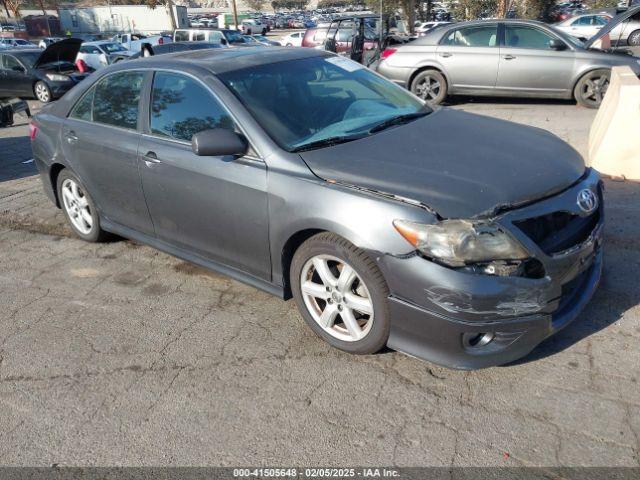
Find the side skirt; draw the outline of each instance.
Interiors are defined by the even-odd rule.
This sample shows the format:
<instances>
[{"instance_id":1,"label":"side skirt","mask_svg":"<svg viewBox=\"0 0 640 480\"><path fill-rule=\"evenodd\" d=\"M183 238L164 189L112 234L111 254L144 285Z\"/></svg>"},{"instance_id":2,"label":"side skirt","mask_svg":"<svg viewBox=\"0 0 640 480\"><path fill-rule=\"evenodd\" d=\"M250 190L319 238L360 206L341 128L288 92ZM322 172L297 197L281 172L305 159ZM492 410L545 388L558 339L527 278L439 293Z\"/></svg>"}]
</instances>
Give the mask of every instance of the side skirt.
<instances>
[{"instance_id":1,"label":"side skirt","mask_svg":"<svg viewBox=\"0 0 640 480\"><path fill-rule=\"evenodd\" d=\"M153 237L146 235L124 226L114 223L101 216L100 220L102 228L107 231L129 239L134 240L152 247L176 257L190 262L212 271L222 274L276 296L284 300L284 291L283 287L251 275L239 270L188 252Z\"/></svg>"}]
</instances>

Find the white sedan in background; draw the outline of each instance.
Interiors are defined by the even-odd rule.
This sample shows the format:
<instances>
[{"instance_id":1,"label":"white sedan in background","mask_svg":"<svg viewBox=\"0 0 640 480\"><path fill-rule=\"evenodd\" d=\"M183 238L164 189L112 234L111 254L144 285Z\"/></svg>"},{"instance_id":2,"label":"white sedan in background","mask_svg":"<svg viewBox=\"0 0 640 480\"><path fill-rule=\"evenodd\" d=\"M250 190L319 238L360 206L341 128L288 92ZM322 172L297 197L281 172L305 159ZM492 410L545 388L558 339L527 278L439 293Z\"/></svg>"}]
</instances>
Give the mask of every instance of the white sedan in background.
<instances>
[{"instance_id":1,"label":"white sedan in background","mask_svg":"<svg viewBox=\"0 0 640 480\"><path fill-rule=\"evenodd\" d=\"M555 25L556 28L572 36L581 40L586 40L592 37L612 19L611 15L601 13L599 14L582 14L571 17Z\"/></svg>"},{"instance_id":2,"label":"white sedan in background","mask_svg":"<svg viewBox=\"0 0 640 480\"><path fill-rule=\"evenodd\" d=\"M79 52L77 56L77 60L82 60L90 67L96 70L115 62L123 57L136 54L137 52L129 50L120 44L112 41L95 41L82 43Z\"/></svg>"},{"instance_id":3,"label":"white sedan in background","mask_svg":"<svg viewBox=\"0 0 640 480\"><path fill-rule=\"evenodd\" d=\"M289 46L302 47L302 41L305 35L304 31L300 32L295 32L288 35L284 37L280 40L281 45L285 46Z\"/></svg>"}]
</instances>

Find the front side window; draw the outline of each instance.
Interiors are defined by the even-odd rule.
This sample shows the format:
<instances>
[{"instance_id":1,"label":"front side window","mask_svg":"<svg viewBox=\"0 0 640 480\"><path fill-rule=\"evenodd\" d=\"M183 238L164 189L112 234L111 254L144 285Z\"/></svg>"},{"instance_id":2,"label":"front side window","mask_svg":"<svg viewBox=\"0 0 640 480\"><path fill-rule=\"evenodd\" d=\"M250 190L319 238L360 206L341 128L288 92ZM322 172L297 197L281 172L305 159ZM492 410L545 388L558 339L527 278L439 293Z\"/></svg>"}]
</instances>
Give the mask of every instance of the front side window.
<instances>
[{"instance_id":1,"label":"front side window","mask_svg":"<svg viewBox=\"0 0 640 480\"><path fill-rule=\"evenodd\" d=\"M445 45L456 46L483 47L492 47L496 46L497 32L497 25L483 25L481 26L468 27L455 30L445 35L442 43Z\"/></svg>"},{"instance_id":2,"label":"front side window","mask_svg":"<svg viewBox=\"0 0 640 480\"><path fill-rule=\"evenodd\" d=\"M139 102L144 76L142 72L121 72L106 77L98 81L96 85L91 88L73 108L70 117L133 130L137 129Z\"/></svg>"},{"instance_id":3,"label":"front side window","mask_svg":"<svg viewBox=\"0 0 640 480\"><path fill-rule=\"evenodd\" d=\"M9 55L5 55L4 58L4 68L7 70L18 71L22 71L22 73L25 69L24 68L18 60L14 57Z\"/></svg>"},{"instance_id":4,"label":"front side window","mask_svg":"<svg viewBox=\"0 0 640 480\"><path fill-rule=\"evenodd\" d=\"M217 128L224 128L233 130L235 126L233 121L227 112L205 87L196 81L183 75L164 72L157 72L154 77L151 102L150 127L153 134L163 136L182 141L191 141L192 136L200 131Z\"/></svg>"},{"instance_id":5,"label":"front side window","mask_svg":"<svg viewBox=\"0 0 640 480\"><path fill-rule=\"evenodd\" d=\"M550 49L550 43L554 38L548 34L536 28L526 26L510 25L505 25L505 46L509 47L518 48L543 49Z\"/></svg>"},{"instance_id":6,"label":"front side window","mask_svg":"<svg viewBox=\"0 0 640 480\"><path fill-rule=\"evenodd\" d=\"M426 114L424 104L405 90L378 76L359 64L345 58L334 56L319 56L303 59L255 66L220 74L219 78L235 95L276 143L286 150L290 151L303 148L307 145L336 137L366 136L376 126L398 116Z\"/></svg>"}]
</instances>

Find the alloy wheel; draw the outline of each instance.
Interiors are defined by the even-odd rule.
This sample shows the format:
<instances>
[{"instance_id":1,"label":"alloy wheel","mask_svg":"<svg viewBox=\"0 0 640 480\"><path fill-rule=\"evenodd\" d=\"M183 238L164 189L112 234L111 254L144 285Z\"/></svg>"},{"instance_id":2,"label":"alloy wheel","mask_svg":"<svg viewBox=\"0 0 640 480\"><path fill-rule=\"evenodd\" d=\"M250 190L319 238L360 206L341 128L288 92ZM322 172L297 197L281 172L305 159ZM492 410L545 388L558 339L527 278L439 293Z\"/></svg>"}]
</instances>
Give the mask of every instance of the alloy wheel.
<instances>
[{"instance_id":1,"label":"alloy wheel","mask_svg":"<svg viewBox=\"0 0 640 480\"><path fill-rule=\"evenodd\" d=\"M599 106L600 105L609 86L609 76L604 74L597 74L599 75L594 75L586 79L581 92L582 98L585 103L595 106Z\"/></svg>"},{"instance_id":2,"label":"alloy wheel","mask_svg":"<svg viewBox=\"0 0 640 480\"><path fill-rule=\"evenodd\" d=\"M36 96L42 103L46 103L50 101L50 93L47 87L44 83L40 82L36 84L35 90Z\"/></svg>"},{"instance_id":3,"label":"alloy wheel","mask_svg":"<svg viewBox=\"0 0 640 480\"><path fill-rule=\"evenodd\" d=\"M416 89L416 94L421 98L427 101L434 100L437 98L440 93L441 89L441 85L438 79L429 75L427 75L417 84Z\"/></svg>"},{"instance_id":4,"label":"alloy wheel","mask_svg":"<svg viewBox=\"0 0 640 480\"><path fill-rule=\"evenodd\" d=\"M317 255L307 261L301 271L300 285L305 306L312 317L319 326L330 335L342 341L351 342L362 340L370 332L374 319L374 309L370 293L362 279L353 268L345 261L329 255Z\"/></svg>"},{"instance_id":5,"label":"alloy wheel","mask_svg":"<svg viewBox=\"0 0 640 480\"><path fill-rule=\"evenodd\" d=\"M82 189L74 180L68 178L63 181L61 189L63 204L67 214L74 227L82 234L87 235L90 233L93 227L93 218L87 198Z\"/></svg>"}]
</instances>

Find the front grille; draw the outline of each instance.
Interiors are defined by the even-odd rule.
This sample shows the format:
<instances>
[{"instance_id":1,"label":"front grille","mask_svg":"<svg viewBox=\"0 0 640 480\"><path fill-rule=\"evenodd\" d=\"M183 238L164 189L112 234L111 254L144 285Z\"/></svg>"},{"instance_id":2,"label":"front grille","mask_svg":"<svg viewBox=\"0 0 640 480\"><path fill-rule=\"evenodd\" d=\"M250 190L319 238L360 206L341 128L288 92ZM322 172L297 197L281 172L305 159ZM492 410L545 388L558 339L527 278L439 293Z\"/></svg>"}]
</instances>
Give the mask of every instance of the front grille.
<instances>
[{"instance_id":1,"label":"front grille","mask_svg":"<svg viewBox=\"0 0 640 480\"><path fill-rule=\"evenodd\" d=\"M549 255L564 251L582 243L588 239L600 220L600 208L588 217L583 217L567 212L558 212L514 222L517 227L539 246L542 251Z\"/></svg>"}]
</instances>

